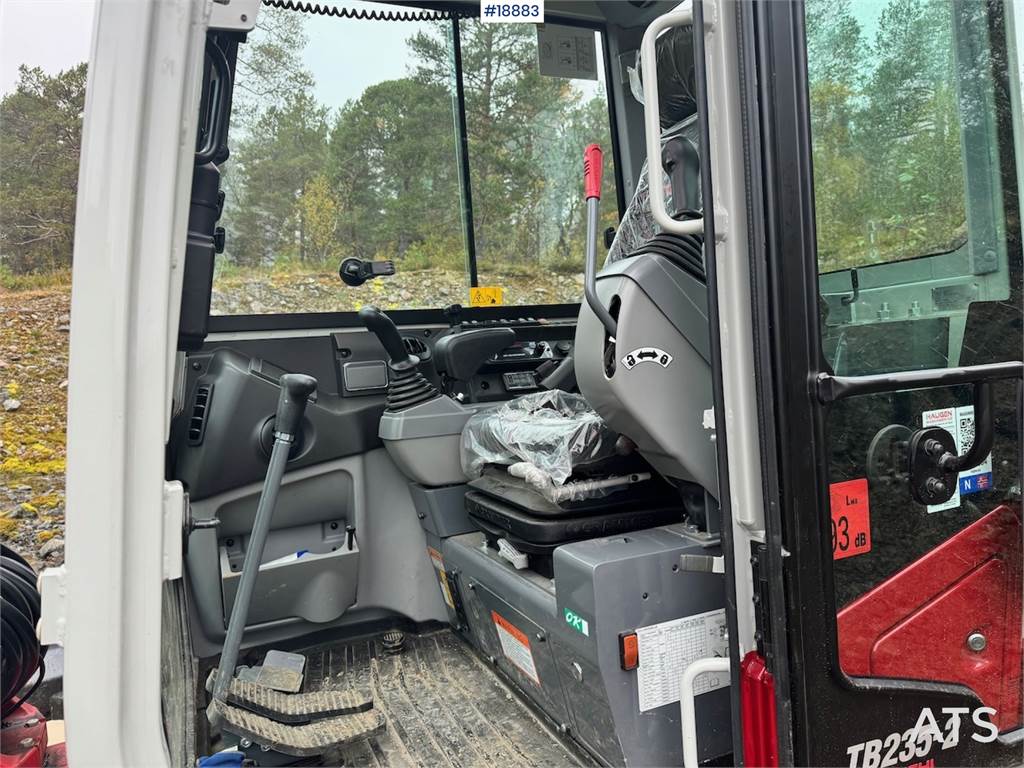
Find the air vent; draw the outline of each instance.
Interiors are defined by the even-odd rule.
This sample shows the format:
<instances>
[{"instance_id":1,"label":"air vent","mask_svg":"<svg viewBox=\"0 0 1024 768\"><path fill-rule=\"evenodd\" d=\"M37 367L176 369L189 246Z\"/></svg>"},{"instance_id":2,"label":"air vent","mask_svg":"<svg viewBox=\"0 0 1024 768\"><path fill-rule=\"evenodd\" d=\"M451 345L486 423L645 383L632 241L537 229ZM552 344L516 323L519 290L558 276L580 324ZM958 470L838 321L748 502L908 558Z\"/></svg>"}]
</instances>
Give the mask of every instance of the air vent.
<instances>
[{"instance_id":1,"label":"air vent","mask_svg":"<svg viewBox=\"0 0 1024 768\"><path fill-rule=\"evenodd\" d=\"M189 422L187 436L189 445L197 445L201 444L204 436L206 424L212 393L212 386L199 386L196 390Z\"/></svg>"},{"instance_id":2,"label":"air vent","mask_svg":"<svg viewBox=\"0 0 1024 768\"><path fill-rule=\"evenodd\" d=\"M423 360L429 357L429 346L420 338L404 336L403 342L406 352L416 356Z\"/></svg>"}]
</instances>

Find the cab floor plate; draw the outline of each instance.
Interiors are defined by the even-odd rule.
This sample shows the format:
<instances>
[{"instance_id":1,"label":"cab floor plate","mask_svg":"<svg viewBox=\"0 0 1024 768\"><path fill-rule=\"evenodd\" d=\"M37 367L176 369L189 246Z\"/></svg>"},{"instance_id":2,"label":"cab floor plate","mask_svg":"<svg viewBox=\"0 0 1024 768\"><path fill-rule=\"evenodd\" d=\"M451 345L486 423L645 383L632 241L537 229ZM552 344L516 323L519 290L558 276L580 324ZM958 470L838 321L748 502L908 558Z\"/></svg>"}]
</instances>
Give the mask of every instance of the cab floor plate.
<instances>
[{"instance_id":1,"label":"cab floor plate","mask_svg":"<svg viewBox=\"0 0 1024 768\"><path fill-rule=\"evenodd\" d=\"M374 703L370 691L351 688L342 691L330 690L318 690L307 693L288 694L254 682L233 678L228 690L228 703L232 705L284 724L297 724L366 711L373 708ZM217 670L213 669L207 680L207 690L212 691Z\"/></svg>"},{"instance_id":2,"label":"cab floor plate","mask_svg":"<svg viewBox=\"0 0 1024 768\"><path fill-rule=\"evenodd\" d=\"M339 752L346 766L439 766L453 768L531 768L535 766L581 766L595 763L556 733L553 726L528 707L463 640L447 629L418 635L407 633L403 653L388 655L379 637L357 642L323 645L298 650L307 656L305 690L372 690L375 711L384 714L388 727L371 738L353 742Z\"/></svg>"}]
</instances>

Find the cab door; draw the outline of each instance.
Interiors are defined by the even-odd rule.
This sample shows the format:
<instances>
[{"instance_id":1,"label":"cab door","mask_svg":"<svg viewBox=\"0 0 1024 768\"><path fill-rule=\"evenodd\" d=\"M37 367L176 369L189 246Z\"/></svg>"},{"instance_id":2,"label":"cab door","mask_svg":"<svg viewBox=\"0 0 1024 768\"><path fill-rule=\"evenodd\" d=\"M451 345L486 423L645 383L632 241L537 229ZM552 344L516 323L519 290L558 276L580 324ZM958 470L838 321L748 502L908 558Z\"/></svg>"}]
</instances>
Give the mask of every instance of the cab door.
<instances>
[{"instance_id":1,"label":"cab door","mask_svg":"<svg viewBox=\"0 0 1024 768\"><path fill-rule=\"evenodd\" d=\"M762 346L758 388L777 428L761 433L764 471L779 492L766 503L768 542L780 541L781 595L759 605L760 638L777 686L780 761L858 767L1021 764L1022 756L1021 649L1022 259L1020 188L1022 141L1019 56L1021 5L917 0L841 3L810 0L805 5L767 2L752 10L762 164L752 171L765 237L751 255L765 281L755 311Z\"/></svg>"}]
</instances>

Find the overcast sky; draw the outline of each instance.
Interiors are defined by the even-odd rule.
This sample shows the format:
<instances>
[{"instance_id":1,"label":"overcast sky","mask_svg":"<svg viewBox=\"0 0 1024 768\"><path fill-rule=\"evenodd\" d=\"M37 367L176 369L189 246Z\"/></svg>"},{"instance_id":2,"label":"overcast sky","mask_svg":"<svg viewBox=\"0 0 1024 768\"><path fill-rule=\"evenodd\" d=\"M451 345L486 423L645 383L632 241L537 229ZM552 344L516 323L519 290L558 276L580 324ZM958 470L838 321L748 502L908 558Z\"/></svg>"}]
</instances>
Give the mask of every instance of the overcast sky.
<instances>
[{"instance_id":1,"label":"overcast sky","mask_svg":"<svg viewBox=\"0 0 1024 768\"><path fill-rule=\"evenodd\" d=\"M94 4L93 0L0 0L0 93L6 93L16 88L18 65L38 66L48 73L55 73L74 66L88 58L90 46Z\"/></svg>"}]
</instances>

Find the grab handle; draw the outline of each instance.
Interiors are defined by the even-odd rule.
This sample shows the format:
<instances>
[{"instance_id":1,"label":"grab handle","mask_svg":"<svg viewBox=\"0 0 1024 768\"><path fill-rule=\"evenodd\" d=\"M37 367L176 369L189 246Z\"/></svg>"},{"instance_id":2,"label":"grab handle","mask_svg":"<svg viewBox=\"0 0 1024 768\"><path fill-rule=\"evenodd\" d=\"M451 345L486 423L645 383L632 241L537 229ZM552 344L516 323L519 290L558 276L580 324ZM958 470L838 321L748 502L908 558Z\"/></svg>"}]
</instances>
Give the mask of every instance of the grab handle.
<instances>
[{"instance_id":1,"label":"grab handle","mask_svg":"<svg viewBox=\"0 0 1024 768\"><path fill-rule=\"evenodd\" d=\"M730 659L721 657L709 657L693 661L685 670L682 677L680 694L682 742L683 748L683 768L698 768L699 762L697 744L697 731L695 701L696 695L694 684L697 677L702 674L712 672L730 672Z\"/></svg>"},{"instance_id":2,"label":"grab handle","mask_svg":"<svg viewBox=\"0 0 1024 768\"><path fill-rule=\"evenodd\" d=\"M597 259L597 232L599 225L599 210L603 157L602 151L598 144L590 144L584 151L584 192L586 200L587 214L584 275L584 297L590 307L605 328L609 338L614 339L617 331L617 323L604 306L597 294L596 285Z\"/></svg>"},{"instance_id":3,"label":"grab handle","mask_svg":"<svg viewBox=\"0 0 1024 768\"><path fill-rule=\"evenodd\" d=\"M647 169L650 205L653 218L663 231L679 234L704 234L704 225L702 218L679 221L670 216L667 209L661 174L661 135L657 69L656 40L662 31L671 27L693 24L692 8L665 14L655 19L647 28L643 36L641 46L641 69L644 104L644 117L647 158Z\"/></svg>"}]
</instances>

